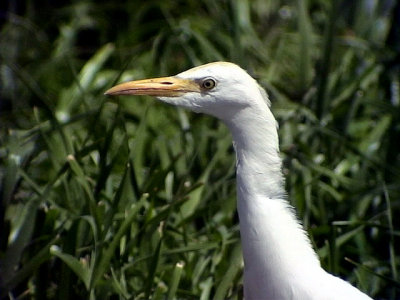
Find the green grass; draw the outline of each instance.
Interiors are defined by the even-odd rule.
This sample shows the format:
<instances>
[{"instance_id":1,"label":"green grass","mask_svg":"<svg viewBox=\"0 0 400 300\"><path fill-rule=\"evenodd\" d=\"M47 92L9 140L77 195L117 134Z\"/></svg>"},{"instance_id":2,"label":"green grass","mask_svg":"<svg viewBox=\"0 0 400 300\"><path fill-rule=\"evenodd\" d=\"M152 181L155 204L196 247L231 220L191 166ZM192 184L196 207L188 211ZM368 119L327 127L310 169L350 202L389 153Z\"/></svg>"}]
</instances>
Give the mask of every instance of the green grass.
<instances>
[{"instance_id":1,"label":"green grass","mask_svg":"<svg viewBox=\"0 0 400 300\"><path fill-rule=\"evenodd\" d=\"M272 109L280 124L279 135L289 198L308 232L325 268L347 280L376 299L398 299L400 295L399 267L400 205L400 117L399 4L392 1L321 1L206 0L202 1L135 1L112 4L106 1L88 2L66 1L62 4L31 2L18 6L8 5L0 35L0 175L1 189L0 224L0 298L9 299L242 299L242 264L236 207L234 154L228 130L215 119L167 106L149 98L107 99L103 94L106 89L121 81L174 74L196 65L217 60L233 61L245 68L267 89L273 104Z\"/></svg>"}]
</instances>

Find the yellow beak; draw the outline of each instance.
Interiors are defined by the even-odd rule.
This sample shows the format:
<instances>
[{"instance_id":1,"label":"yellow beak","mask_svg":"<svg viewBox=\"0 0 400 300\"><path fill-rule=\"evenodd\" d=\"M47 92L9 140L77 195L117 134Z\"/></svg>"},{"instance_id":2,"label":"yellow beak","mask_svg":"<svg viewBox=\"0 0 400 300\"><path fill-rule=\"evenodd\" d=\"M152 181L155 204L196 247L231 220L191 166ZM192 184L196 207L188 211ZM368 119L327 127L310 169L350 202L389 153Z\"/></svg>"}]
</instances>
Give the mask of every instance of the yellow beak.
<instances>
[{"instance_id":1,"label":"yellow beak","mask_svg":"<svg viewBox=\"0 0 400 300\"><path fill-rule=\"evenodd\" d=\"M200 87L195 81L187 79L183 79L175 77L163 77L161 78L157 78L140 80L132 81L120 84L113 87L106 91L104 95L147 95L159 97L178 97L186 93L191 92L200 92Z\"/></svg>"}]
</instances>

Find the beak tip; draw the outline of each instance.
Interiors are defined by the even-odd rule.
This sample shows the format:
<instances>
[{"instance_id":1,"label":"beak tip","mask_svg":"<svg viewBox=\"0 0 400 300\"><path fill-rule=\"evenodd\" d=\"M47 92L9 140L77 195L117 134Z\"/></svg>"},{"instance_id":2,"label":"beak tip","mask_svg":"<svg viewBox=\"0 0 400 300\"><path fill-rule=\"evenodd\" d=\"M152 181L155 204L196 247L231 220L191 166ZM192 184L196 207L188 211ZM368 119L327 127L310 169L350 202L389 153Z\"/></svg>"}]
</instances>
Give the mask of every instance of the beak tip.
<instances>
[{"instance_id":1,"label":"beak tip","mask_svg":"<svg viewBox=\"0 0 400 300\"><path fill-rule=\"evenodd\" d=\"M115 94L112 90L112 88L107 90L106 90L103 95L108 96L113 96Z\"/></svg>"}]
</instances>

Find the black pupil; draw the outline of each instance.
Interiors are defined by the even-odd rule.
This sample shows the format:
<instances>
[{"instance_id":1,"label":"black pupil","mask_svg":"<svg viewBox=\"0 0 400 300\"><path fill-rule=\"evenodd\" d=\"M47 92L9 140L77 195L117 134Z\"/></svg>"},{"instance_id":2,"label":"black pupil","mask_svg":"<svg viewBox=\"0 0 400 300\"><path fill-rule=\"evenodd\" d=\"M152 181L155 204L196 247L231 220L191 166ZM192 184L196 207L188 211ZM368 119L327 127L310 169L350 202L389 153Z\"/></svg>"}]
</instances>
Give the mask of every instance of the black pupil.
<instances>
[{"instance_id":1,"label":"black pupil","mask_svg":"<svg viewBox=\"0 0 400 300\"><path fill-rule=\"evenodd\" d=\"M210 80L205 80L203 84L204 87L207 88L212 88L214 86L214 82L213 81L209 79Z\"/></svg>"}]
</instances>

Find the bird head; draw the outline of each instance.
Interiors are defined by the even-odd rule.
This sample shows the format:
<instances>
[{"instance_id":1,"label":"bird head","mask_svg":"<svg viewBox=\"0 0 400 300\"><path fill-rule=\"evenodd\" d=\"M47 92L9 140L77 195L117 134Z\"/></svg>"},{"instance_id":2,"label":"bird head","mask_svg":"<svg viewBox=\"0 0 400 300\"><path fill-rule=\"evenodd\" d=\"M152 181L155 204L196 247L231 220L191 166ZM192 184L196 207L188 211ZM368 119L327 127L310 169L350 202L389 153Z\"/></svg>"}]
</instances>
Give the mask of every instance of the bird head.
<instances>
[{"instance_id":1,"label":"bird head","mask_svg":"<svg viewBox=\"0 0 400 300\"><path fill-rule=\"evenodd\" d=\"M164 102L189 109L195 112L199 112L215 116L220 119L225 120L238 111L250 106L259 105L265 105L269 103L266 93L248 73L238 66L232 63L224 62L214 62L187 70L174 76L132 81L120 84L111 88L104 93L107 95L147 95L154 96Z\"/></svg>"}]
</instances>

